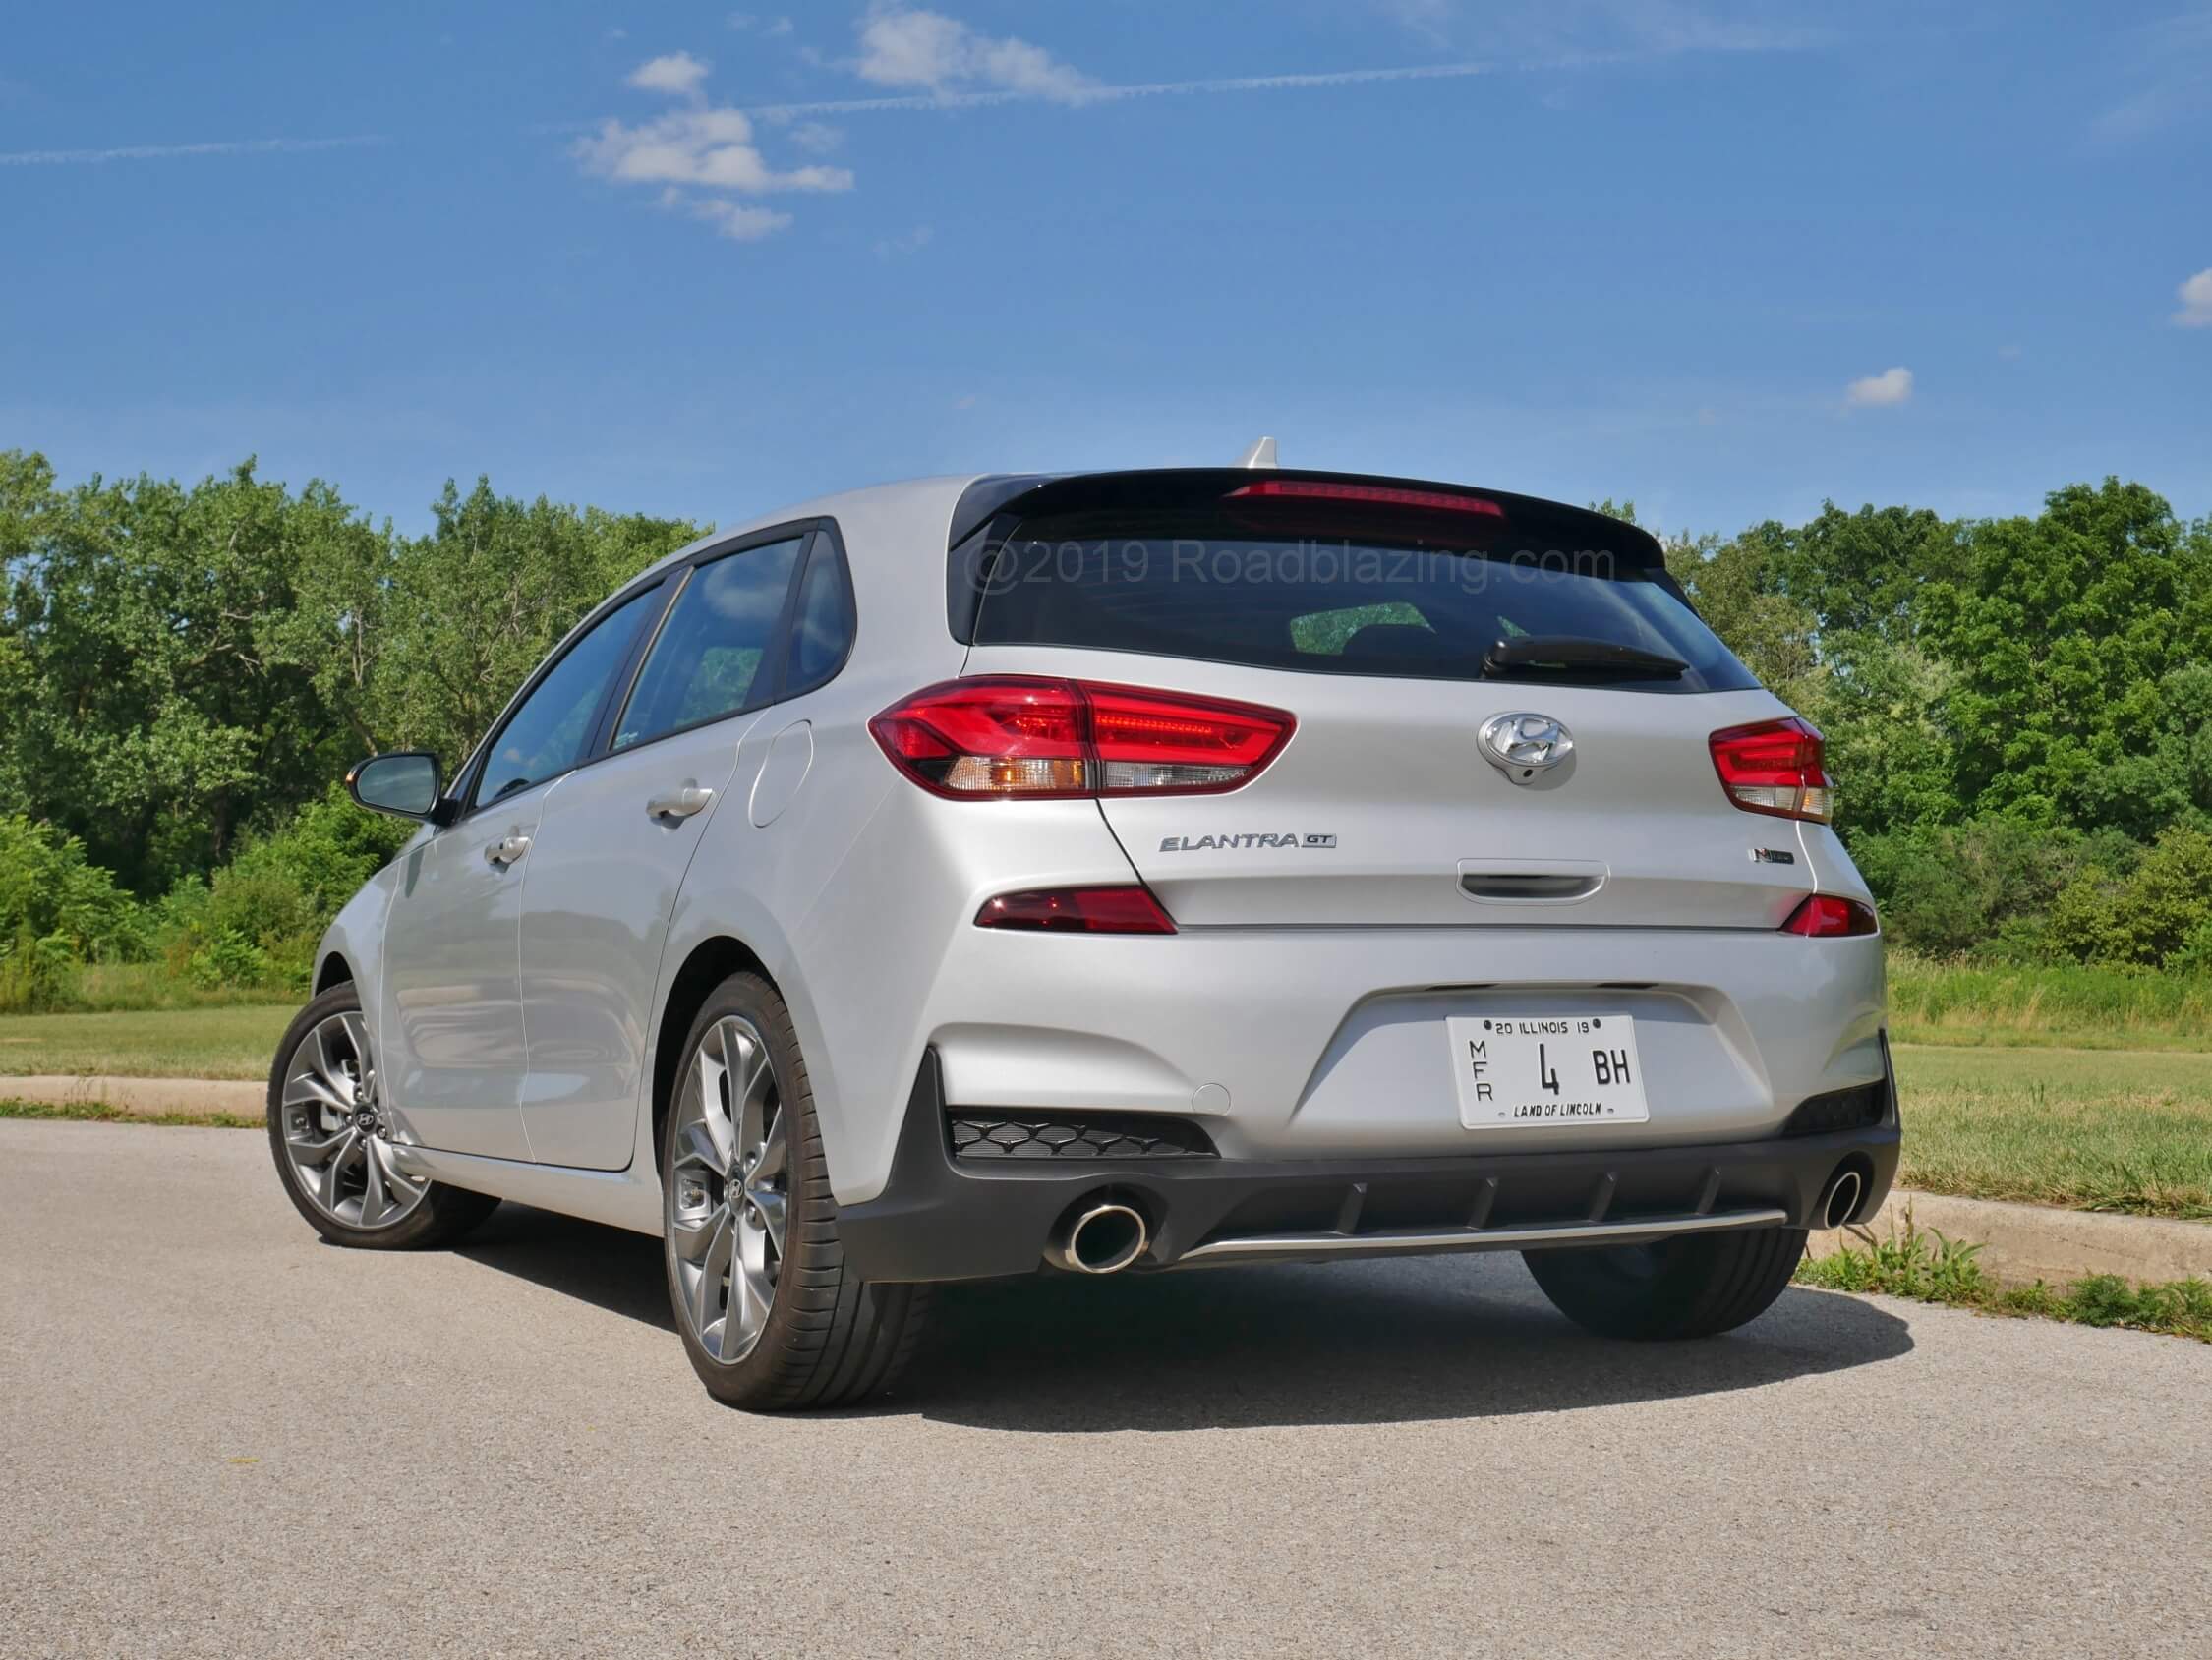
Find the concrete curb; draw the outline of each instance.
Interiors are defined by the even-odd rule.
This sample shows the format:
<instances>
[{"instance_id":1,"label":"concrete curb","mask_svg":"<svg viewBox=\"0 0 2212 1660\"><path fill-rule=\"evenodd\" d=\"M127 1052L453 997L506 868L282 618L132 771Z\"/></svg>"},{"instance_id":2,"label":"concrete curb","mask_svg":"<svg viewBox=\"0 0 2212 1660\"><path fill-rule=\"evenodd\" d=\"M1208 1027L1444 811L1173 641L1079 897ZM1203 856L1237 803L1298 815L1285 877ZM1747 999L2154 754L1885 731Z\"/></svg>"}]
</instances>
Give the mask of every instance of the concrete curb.
<instances>
[{"instance_id":1,"label":"concrete curb","mask_svg":"<svg viewBox=\"0 0 2212 1660\"><path fill-rule=\"evenodd\" d=\"M1869 1227L1812 1233L1809 1254L1822 1257L1843 1247L1890 1239L1904 1232L1907 1215L1921 1231L1935 1231L1951 1239L1983 1245L1978 1260L1990 1278L2004 1285L2027 1285L2040 1280L2057 1288L2095 1274L2113 1274L2136 1282L2166 1282L2193 1277L2212 1279L2212 1224L2078 1211L2016 1203L1960 1198L1894 1187Z\"/></svg>"},{"instance_id":2,"label":"concrete curb","mask_svg":"<svg viewBox=\"0 0 2212 1660\"><path fill-rule=\"evenodd\" d=\"M0 1076L0 1098L45 1105L99 1104L132 1116L227 1114L260 1118L266 1111L266 1084L249 1081L152 1078L90 1075L85 1076L49 1075Z\"/></svg>"}]
</instances>

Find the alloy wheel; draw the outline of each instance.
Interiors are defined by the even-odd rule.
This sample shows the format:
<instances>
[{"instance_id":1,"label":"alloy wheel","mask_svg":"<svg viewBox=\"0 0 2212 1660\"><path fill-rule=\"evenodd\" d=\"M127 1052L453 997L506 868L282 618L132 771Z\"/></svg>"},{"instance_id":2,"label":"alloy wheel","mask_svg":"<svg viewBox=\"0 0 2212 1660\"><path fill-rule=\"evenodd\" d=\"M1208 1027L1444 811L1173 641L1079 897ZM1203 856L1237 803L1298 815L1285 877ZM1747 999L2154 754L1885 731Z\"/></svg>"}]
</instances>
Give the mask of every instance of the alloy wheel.
<instances>
[{"instance_id":1,"label":"alloy wheel","mask_svg":"<svg viewBox=\"0 0 2212 1660\"><path fill-rule=\"evenodd\" d=\"M393 1227L412 1215L430 1189L429 1178L406 1171L378 1092L376 1067L363 1017L357 1010L342 1010L319 1022L293 1051L282 1089L283 1145L300 1187L320 1211L351 1229L378 1230Z\"/></svg>"},{"instance_id":2,"label":"alloy wheel","mask_svg":"<svg viewBox=\"0 0 2212 1660\"><path fill-rule=\"evenodd\" d=\"M724 1015L703 1034L677 1099L673 1121L668 1233L683 1317L709 1357L726 1364L742 1359L758 1343L773 1306L786 1248L789 1163L786 1114L767 1043L757 1027L739 1015Z\"/></svg>"}]
</instances>

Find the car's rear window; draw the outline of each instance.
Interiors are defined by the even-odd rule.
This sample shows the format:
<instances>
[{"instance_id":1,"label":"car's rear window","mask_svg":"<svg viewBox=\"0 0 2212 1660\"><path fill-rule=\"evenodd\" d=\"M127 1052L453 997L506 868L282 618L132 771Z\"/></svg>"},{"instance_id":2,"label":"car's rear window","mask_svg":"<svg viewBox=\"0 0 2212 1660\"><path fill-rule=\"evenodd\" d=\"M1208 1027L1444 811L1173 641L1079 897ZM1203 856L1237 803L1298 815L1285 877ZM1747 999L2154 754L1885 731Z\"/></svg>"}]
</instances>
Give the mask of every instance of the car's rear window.
<instances>
[{"instance_id":1,"label":"car's rear window","mask_svg":"<svg viewBox=\"0 0 2212 1660\"><path fill-rule=\"evenodd\" d=\"M1614 547L1562 545L1587 525L1586 515L1562 513L1558 525L1477 522L1462 531L1382 523L1324 539L1288 523L1280 531L1252 515L1148 514L1124 508L1109 517L1084 512L1005 525L967 551L979 598L972 637L977 644L1057 645L1317 672L1449 679L1484 678L1484 657L1501 642L1532 636L1601 642L1681 660L1687 669L1674 678L1625 678L1597 669L1543 669L1544 678L1660 692L1739 690L1758 684L1663 578Z\"/></svg>"}]
</instances>

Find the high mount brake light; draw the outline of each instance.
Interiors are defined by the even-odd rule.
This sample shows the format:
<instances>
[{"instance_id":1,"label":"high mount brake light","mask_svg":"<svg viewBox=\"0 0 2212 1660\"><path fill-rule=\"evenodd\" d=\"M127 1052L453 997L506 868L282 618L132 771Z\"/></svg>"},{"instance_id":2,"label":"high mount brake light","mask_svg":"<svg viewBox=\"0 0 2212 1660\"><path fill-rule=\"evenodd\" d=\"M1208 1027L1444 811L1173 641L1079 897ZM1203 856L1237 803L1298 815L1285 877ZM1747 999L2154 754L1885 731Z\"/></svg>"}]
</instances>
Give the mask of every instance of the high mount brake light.
<instances>
[{"instance_id":1,"label":"high mount brake light","mask_svg":"<svg viewBox=\"0 0 2212 1660\"><path fill-rule=\"evenodd\" d=\"M1874 910L1862 902L1834 895L1813 894L1803 900L1783 925L1783 931L1809 938L1836 938L1866 936L1878 933L1878 919Z\"/></svg>"},{"instance_id":2,"label":"high mount brake light","mask_svg":"<svg viewBox=\"0 0 2212 1660\"><path fill-rule=\"evenodd\" d=\"M1824 739L1817 729L1797 716L1714 731L1708 740L1715 768L1732 803L1743 811L1817 823L1830 823L1833 812L1833 781L1825 771Z\"/></svg>"},{"instance_id":3,"label":"high mount brake light","mask_svg":"<svg viewBox=\"0 0 2212 1660\"><path fill-rule=\"evenodd\" d=\"M1281 710L1224 700L1115 685L1039 677L995 676L946 682L917 692L874 717L869 730L894 765L914 782L938 795L960 799L1014 798L1041 799L1217 793L1241 787L1268 765L1296 730L1296 717Z\"/></svg>"},{"instance_id":4,"label":"high mount brake light","mask_svg":"<svg viewBox=\"0 0 2212 1660\"><path fill-rule=\"evenodd\" d=\"M1493 500L1439 491L1309 480L1274 479L1257 481L1229 491L1225 499L1267 498L1360 504L1505 518L1504 508Z\"/></svg>"},{"instance_id":5,"label":"high mount brake light","mask_svg":"<svg viewBox=\"0 0 2212 1660\"><path fill-rule=\"evenodd\" d=\"M1134 885L1021 891L988 899L974 919L976 927L1033 931L1103 934L1164 935L1177 933L1174 923L1147 887Z\"/></svg>"}]
</instances>

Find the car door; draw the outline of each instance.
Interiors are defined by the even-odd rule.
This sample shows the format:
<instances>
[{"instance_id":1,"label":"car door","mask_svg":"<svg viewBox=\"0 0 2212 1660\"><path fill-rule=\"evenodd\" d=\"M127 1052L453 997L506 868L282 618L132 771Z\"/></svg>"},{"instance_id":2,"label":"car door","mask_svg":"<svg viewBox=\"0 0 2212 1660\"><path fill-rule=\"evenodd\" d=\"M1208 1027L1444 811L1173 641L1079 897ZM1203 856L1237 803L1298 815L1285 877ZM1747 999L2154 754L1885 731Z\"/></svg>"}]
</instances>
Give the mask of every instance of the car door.
<instances>
[{"instance_id":1,"label":"car door","mask_svg":"<svg viewBox=\"0 0 2212 1660\"><path fill-rule=\"evenodd\" d=\"M408 853L386 924L379 1027L386 1097L406 1135L431 1148L525 1161L531 1155L519 1102L527 1061L518 968L518 935L532 853L546 806L588 751L645 624L658 611L659 583L622 600L575 637L540 670L456 786L464 805L457 821L437 830Z\"/></svg>"},{"instance_id":2,"label":"car door","mask_svg":"<svg viewBox=\"0 0 2212 1660\"><path fill-rule=\"evenodd\" d=\"M708 824L725 806L740 743L784 686L787 620L809 549L810 528L802 525L708 550L683 577L611 729L605 755L563 782L538 828L521 924L521 990L530 1064L520 1109L539 1162L598 1170L621 1169L630 1161L649 1061L662 953L676 896Z\"/></svg>"}]
</instances>

